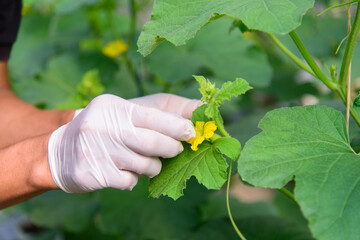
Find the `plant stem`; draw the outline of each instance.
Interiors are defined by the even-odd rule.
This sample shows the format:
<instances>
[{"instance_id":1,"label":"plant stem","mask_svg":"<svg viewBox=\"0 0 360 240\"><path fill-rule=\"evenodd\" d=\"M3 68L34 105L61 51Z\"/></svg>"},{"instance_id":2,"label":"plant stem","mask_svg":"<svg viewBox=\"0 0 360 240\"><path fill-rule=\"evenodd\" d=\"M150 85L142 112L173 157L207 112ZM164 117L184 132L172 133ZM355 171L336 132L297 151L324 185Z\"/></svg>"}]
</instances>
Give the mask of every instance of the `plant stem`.
<instances>
[{"instance_id":1,"label":"plant stem","mask_svg":"<svg viewBox=\"0 0 360 240\"><path fill-rule=\"evenodd\" d=\"M350 66L350 64L358 35L360 30L360 7L358 2L357 7L357 9L354 22L351 30L350 33L346 47L345 52L343 59L340 73L339 82L340 85L343 90L346 89L346 83L348 74L348 70Z\"/></svg>"},{"instance_id":2,"label":"plant stem","mask_svg":"<svg viewBox=\"0 0 360 240\"><path fill-rule=\"evenodd\" d=\"M295 55L284 45L281 42L275 35L268 33L269 38L279 47L281 51L287 55L296 65L306 71L312 75L316 77L315 73L313 72L311 68Z\"/></svg>"},{"instance_id":3,"label":"plant stem","mask_svg":"<svg viewBox=\"0 0 360 240\"><path fill-rule=\"evenodd\" d=\"M350 78L351 72L351 61L350 63L350 68L348 70L348 74L347 91L346 108L346 129L349 136L349 129L350 111L351 95L351 76Z\"/></svg>"},{"instance_id":4,"label":"plant stem","mask_svg":"<svg viewBox=\"0 0 360 240\"><path fill-rule=\"evenodd\" d=\"M230 159L229 169L227 185L226 196L226 201L227 209L229 217L230 220L234 229L240 238L240 239L245 240L247 240L246 239L240 231L237 226L234 220L233 219L230 208L229 197L229 193L231 177L232 167L232 159Z\"/></svg>"},{"instance_id":5,"label":"plant stem","mask_svg":"<svg viewBox=\"0 0 360 240\"><path fill-rule=\"evenodd\" d=\"M347 92L346 111L346 129L349 136L349 128L350 110L351 92L351 59L349 65L349 66L347 74ZM348 5L347 8L347 30L348 36L351 31L351 20L350 5ZM349 1L350 3L350 0Z\"/></svg>"},{"instance_id":6,"label":"plant stem","mask_svg":"<svg viewBox=\"0 0 360 240\"><path fill-rule=\"evenodd\" d=\"M217 128L224 137L230 137L230 136L225 129L223 125L219 119L220 118L215 118L214 120L217 127Z\"/></svg>"},{"instance_id":7,"label":"plant stem","mask_svg":"<svg viewBox=\"0 0 360 240\"><path fill-rule=\"evenodd\" d=\"M324 10L324 11L317 15L318 16L320 16L330 10L336 8L351 4L360 1L358 0L355 0L341 4L333 6L330 7Z\"/></svg>"},{"instance_id":8,"label":"plant stem","mask_svg":"<svg viewBox=\"0 0 360 240\"><path fill-rule=\"evenodd\" d=\"M222 138L222 136L218 134L214 133L214 134L210 139L211 142L213 142L220 138Z\"/></svg>"},{"instance_id":9,"label":"plant stem","mask_svg":"<svg viewBox=\"0 0 360 240\"><path fill-rule=\"evenodd\" d=\"M329 88L337 93L346 105L347 100L346 91L337 84L331 81L320 69L298 36L295 31L291 31L289 34L298 48L302 55L318 78ZM357 24L357 34L354 34L355 30L355 26L352 30L351 33L353 39L348 41L347 48L348 52L347 57L350 59L353 52L356 41L356 36L359 32L360 28L360 20L359 5L358 7L355 21ZM352 107L352 103L350 103L350 112L359 127L360 127L360 120L356 112ZM352 50L350 49L349 45L352 45ZM352 51L350 56L349 55L350 50ZM349 43L352 42L352 44Z\"/></svg>"},{"instance_id":10,"label":"plant stem","mask_svg":"<svg viewBox=\"0 0 360 240\"><path fill-rule=\"evenodd\" d=\"M227 209L229 217L230 220L234 229L240 238L240 239L245 240L247 240L246 239L240 231L237 226L234 220L233 219L231 212L229 200L230 190L230 183L231 179L232 167L233 160L231 159L230 158L228 177L227 184L226 197L226 201ZM216 124L218 129L224 137L230 137L230 136L225 129L219 118L216 117L214 120Z\"/></svg>"},{"instance_id":11,"label":"plant stem","mask_svg":"<svg viewBox=\"0 0 360 240\"><path fill-rule=\"evenodd\" d=\"M290 191L283 187L284 188L278 189L277 189L279 192L283 194L291 200L297 204L299 203L296 201L294 196Z\"/></svg>"},{"instance_id":12,"label":"plant stem","mask_svg":"<svg viewBox=\"0 0 360 240\"><path fill-rule=\"evenodd\" d=\"M291 31L289 34L296 45L300 52L315 74L317 78L318 78L328 87L332 90L336 91L337 87L320 69L308 51L295 31Z\"/></svg>"}]
</instances>

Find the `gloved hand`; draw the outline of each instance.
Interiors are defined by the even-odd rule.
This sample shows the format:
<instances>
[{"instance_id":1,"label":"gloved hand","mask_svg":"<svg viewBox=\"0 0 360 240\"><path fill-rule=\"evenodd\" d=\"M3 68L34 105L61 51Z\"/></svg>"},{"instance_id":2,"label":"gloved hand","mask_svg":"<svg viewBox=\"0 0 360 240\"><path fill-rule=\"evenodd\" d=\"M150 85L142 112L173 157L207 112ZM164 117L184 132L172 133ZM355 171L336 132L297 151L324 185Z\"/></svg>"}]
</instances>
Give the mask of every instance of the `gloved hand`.
<instances>
[{"instance_id":1,"label":"gloved hand","mask_svg":"<svg viewBox=\"0 0 360 240\"><path fill-rule=\"evenodd\" d=\"M72 121L54 131L49 139L48 148L48 157L51 173L54 181L58 187L67 192L88 192L103 188L110 187L120 189L131 189L136 185L138 176L143 175L153 177L161 171L161 162L158 157L170 158L175 156L183 150L181 142L196 136L191 122L183 117L190 117L194 109L199 106L202 102L167 94L158 94L145 97L127 100L111 95L102 95L97 97L83 110L78 112Z\"/></svg>"}]
</instances>

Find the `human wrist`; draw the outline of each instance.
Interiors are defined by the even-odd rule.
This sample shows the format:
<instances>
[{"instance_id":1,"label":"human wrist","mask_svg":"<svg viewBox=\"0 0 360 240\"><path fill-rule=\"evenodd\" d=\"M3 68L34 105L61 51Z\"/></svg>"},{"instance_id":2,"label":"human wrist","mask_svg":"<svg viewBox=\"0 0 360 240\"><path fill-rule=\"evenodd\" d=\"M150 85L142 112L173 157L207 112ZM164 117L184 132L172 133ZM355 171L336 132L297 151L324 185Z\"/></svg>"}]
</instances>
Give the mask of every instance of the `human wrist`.
<instances>
[{"instance_id":1,"label":"human wrist","mask_svg":"<svg viewBox=\"0 0 360 240\"><path fill-rule=\"evenodd\" d=\"M55 183L52 177L50 170L48 159L48 142L51 134L44 134L46 135L39 136L31 139L31 140L28 144L29 151L33 153L31 157L34 158L30 161L32 162L28 182L30 186L34 189L42 191L50 190L59 189Z\"/></svg>"},{"instance_id":2,"label":"human wrist","mask_svg":"<svg viewBox=\"0 0 360 240\"><path fill-rule=\"evenodd\" d=\"M1 178L0 185L0 209L19 203L43 193L50 190L58 189L51 176L47 159L47 143L49 136L47 135L42 135L36 137L30 138L4 148L0 149L0 174Z\"/></svg>"},{"instance_id":3,"label":"human wrist","mask_svg":"<svg viewBox=\"0 0 360 240\"><path fill-rule=\"evenodd\" d=\"M75 110L73 109L69 109L67 110L52 110L56 112L57 113L55 113L58 120L58 126L56 127L59 127L66 124L72 120L74 116L75 112Z\"/></svg>"}]
</instances>

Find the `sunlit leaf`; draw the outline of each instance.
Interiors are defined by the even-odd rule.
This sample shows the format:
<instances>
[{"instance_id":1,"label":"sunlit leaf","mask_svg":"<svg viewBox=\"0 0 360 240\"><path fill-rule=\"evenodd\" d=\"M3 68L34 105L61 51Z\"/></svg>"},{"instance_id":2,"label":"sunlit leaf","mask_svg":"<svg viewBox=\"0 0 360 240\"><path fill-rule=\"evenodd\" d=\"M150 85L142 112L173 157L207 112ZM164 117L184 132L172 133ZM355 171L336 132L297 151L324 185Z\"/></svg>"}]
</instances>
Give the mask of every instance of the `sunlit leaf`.
<instances>
[{"instance_id":1,"label":"sunlit leaf","mask_svg":"<svg viewBox=\"0 0 360 240\"><path fill-rule=\"evenodd\" d=\"M354 209L359 209L360 187L360 157L351 149L346 131L345 120L341 113L333 109L323 106L307 106L305 107L283 108L268 113L258 125L262 132L248 141L244 148L239 161L238 169L242 178L253 185L272 188L281 188L292 179L296 181L295 192L295 197L308 221L313 234L319 240L340 239L358 239L360 232L358 225L360 221L358 213Z\"/></svg>"},{"instance_id":2,"label":"sunlit leaf","mask_svg":"<svg viewBox=\"0 0 360 240\"><path fill-rule=\"evenodd\" d=\"M150 196L156 198L162 195L166 195L174 199L176 199L183 195L183 191L186 186L186 182L194 175L199 182L209 189L220 189L226 180L226 171L228 164L222 156L222 154L217 151L216 147L207 142L205 142L200 145L198 150L196 151L191 150L189 145L185 144L183 153L171 159L163 159L163 167L161 173L157 176L151 179L149 187Z\"/></svg>"},{"instance_id":3,"label":"sunlit leaf","mask_svg":"<svg viewBox=\"0 0 360 240\"><path fill-rule=\"evenodd\" d=\"M183 45L188 40L194 37L197 32L205 25L209 22L222 16L227 15L233 18L242 20L248 28L274 33L286 33L297 27L306 11L313 6L315 0L241 0L208 0L204 1L182 0L156 0L154 6L151 21L145 25L138 41L139 50L143 55L147 55L159 44L165 39L175 45Z\"/></svg>"}]
</instances>

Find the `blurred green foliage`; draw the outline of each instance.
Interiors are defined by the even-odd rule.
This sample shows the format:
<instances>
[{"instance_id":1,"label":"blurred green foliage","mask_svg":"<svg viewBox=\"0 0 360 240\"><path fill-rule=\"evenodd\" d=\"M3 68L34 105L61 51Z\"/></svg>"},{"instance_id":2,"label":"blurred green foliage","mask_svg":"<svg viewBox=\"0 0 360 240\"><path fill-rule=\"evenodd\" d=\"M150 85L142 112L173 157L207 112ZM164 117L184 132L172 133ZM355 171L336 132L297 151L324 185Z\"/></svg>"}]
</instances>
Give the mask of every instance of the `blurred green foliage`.
<instances>
[{"instance_id":1,"label":"blurred green foliage","mask_svg":"<svg viewBox=\"0 0 360 240\"><path fill-rule=\"evenodd\" d=\"M175 47L169 43L162 43L149 57L143 58L137 51L136 42L143 24L151 14L152 1L146 0L24 0L24 14L19 35L11 56L10 72L13 89L21 98L38 107L46 109L61 108L82 108L95 96L102 93L112 93L124 98L131 98L151 93L166 92L199 99L198 84L190 77L197 74L205 76L220 84L241 77L247 79L255 89L235 101L224 105L221 110L229 132L243 144L258 132L257 124L267 111L282 106L290 106L306 104L304 96L310 95L327 105L336 105L344 108L332 94L324 90L321 83L298 69L263 35L255 32L243 33L237 28L230 30L233 19L227 18L211 23L201 30L196 38L191 40L185 46ZM29 239L134 239L207 239L236 239L235 234L227 217L224 193L208 191L193 179L189 182L184 196L176 202L168 198L148 199L148 179L140 179L139 183L132 192L108 189L86 194L66 194L59 191L49 192L8 210L8 214L18 211L24 212L35 226L42 228L39 233L29 233ZM243 203L234 198L230 201L234 217L248 239L312 239L298 206L281 197L276 197L273 202ZM346 34L346 18L343 9L337 9L319 17L314 16L337 1L316 1L316 7L305 16L302 26L297 30L310 51L319 61L329 65L339 62L343 49L335 56L335 50ZM128 51L116 58L108 58L100 51L109 42L118 39L125 41L129 46ZM354 85L359 81L360 70L356 68L353 72ZM296 49L285 35L281 40L291 49ZM354 63L360 62L360 54L355 54Z\"/></svg>"}]
</instances>

